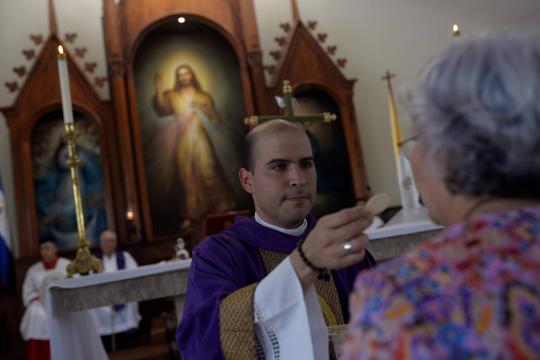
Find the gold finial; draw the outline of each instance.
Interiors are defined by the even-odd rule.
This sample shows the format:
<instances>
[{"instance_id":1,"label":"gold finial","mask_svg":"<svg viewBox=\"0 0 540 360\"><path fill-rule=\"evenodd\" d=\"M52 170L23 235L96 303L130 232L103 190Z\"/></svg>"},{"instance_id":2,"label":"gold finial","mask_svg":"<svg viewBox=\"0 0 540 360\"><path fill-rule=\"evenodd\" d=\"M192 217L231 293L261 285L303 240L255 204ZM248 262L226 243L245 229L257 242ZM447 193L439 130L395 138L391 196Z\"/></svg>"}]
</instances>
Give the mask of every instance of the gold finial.
<instances>
[{"instance_id":1,"label":"gold finial","mask_svg":"<svg viewBox=\"0 0 540 360\"><path fill-rule=\"evenodd\" d=\"M259 124L259 117L257 116L249 116L251 117L246 117L244 120L244 124L250 126L255 126Z\"/></svg>"},{"instance_id":2,"label":"gold finial","mask_svg":"<svg viewBox=\"0 0 540 360\"><path fill-rule=\"evenodd\" d=\"M284 80L283 83L283 93L286 94L291 94L292 92L292 88L289 80Z\"/></svg>"},{"instance_id":3,"label":"gold finial","mask_svg":"<svg viewBox=\"0 0 540 360\"><path fill-rule=\"evenodd\" d=\"M324 112L323 115L323 122L325 123L329 123L337 120L337 115L328 112Z\"/></svg>"}]
</instances>

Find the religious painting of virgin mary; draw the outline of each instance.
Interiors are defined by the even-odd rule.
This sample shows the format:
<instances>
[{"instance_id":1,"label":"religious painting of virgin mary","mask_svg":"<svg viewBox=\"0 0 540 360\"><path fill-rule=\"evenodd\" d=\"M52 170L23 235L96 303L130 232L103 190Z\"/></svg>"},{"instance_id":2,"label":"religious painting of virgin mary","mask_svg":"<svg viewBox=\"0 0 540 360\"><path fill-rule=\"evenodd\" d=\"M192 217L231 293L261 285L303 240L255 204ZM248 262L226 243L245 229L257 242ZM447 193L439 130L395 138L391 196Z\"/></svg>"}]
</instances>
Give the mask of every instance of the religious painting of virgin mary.
<instances>
[{"instance_id":1,"label":"religious painting of virgin mary","mask_svg":"<svg viewBox=\"0 0 540 360\"><path fill-rule=\"evenodd\" d=\"M78 235L70 169L67 164L68 156L67 147L61 138L64 133L64 127L61 111L56 111L47 114L39 120L32 132L31 140L32 162L39 241L47 239L54 241L60 250L71 250L76 249ZM75 128L79 136L77 140L77 154L80 160L79 177L85 219L86 233L87 238L92 246L98 246L99 234L107 228L104 189L98 133L96 127L91 119L76 113L75 118Z\"/></svg>"},{"instance_id":2,"label":"religious painting of virgin mary","mask_svg":"<svg viewBox=\"0 0 540 360\"><path fill-rule=\"evenodd\" d=\"M144 166L154 235L175 235L211 213L219 213L244 207L247 199L237 180L237 172L240 165L240 143L247 129L243 125L245 108L238 62L235 52L222 35L208 26L196 23L180 25L175 21L160 27L145 38L138 51L134 64L134 69L140 130L144 157Z\"/></svg>"}]
</instances>

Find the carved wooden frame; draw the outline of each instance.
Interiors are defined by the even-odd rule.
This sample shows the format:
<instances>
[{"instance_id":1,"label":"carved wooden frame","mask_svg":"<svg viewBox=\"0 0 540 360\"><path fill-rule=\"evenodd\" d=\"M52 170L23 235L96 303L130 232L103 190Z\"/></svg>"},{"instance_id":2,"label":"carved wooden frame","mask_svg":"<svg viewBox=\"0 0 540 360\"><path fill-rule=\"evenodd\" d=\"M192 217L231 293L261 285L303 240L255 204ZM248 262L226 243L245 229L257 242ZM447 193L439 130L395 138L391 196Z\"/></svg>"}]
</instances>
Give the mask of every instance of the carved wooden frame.
<instances>
[{"instance_id":1,"label":"carved wooden frame","mask_svg":"<svg viewBox=\"0 0 540 360\"><path fill-rule=\"evenodd\" d=\"M183 16L194 19L216 30L226 38L237 55L238 59L247 115L268 111L268 99L264 83L264 79L259 41L256 27L254 6L252 0L208 0L203 3L198 0L185 0L181 2L172 0L152 0L124 1L118 4L113 0L104 0L104 19L105 37L110 40L107 44L107 55L111 76L111 93L116 112L119 142L121 154L133 154L130 159L124 159L122 171L127 175L124 179L124 187L126 194L126 200L135 211L134 225L148 239L159 240L153 233L147 190L140 136L133 67L133 62L139 46L146 36L164 22L174 17Z\"/></svg>"},{"instance_id":2,"label":"carved wooden frame","mask_svg":"<svg viewBox=\"0 0 540 360\"><path fill-rule=\"evenodd\" d=\"M370 193L367 179L367 175L357 124L353 100L355 79L347 79L334 63L303 23L297 19L288 35L288 41L283 56L277 66L277 73L268 89L272 96L281 94L281 85L284 80L289 80L294 92L309 88L320 89L329 95L339 106L342 118L342 123L348 155L354 193L357 201L367 199ZM274 103L274 111L280 111Z\"/></svg>"},{"instance_id":3,"label":"carved wooden frame","mask_svg":"<svg viewBox=\"0 0 540 360\"><path fill-rule=\"evenodd\" d=\"M33 179L31 148L31 134L38 120L44 115L56 109L61 109L60 89L57 66L57 46L61 43L54 34L49 37L33 67L13 106L1 109L6 118L10 133L13 169L15 188L18 237L19 257L34 257L39 255L37 220ZM83 113L93 120L99 134L105 197L105 208L109 226L114 227L116 217L114 204L118 195L112 191L114 187L117 153L113 146L112 117L111 104L100 99L86 78L84 74L73 60L69 52L65 48L70 74L70 83L74 110Z\"/></svg>"}]
</instances>

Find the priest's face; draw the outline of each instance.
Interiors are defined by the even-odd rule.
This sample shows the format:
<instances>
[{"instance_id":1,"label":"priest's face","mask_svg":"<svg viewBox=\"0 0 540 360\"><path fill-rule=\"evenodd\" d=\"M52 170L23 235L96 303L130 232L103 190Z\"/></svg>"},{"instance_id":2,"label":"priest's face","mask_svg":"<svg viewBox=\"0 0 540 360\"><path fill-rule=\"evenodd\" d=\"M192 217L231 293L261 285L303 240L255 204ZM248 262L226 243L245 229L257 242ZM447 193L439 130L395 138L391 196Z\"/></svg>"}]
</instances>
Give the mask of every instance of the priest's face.
<instances>
[{"instance_id":1,"label":"priest's face","mask_svg":"<svg viewBox=\"0 0 540 360\"><path fill-rule=\"evenodd\" d=\"M278 132L260 134L256 139L253 155L254 162L252 171L244 169L240 170L240 178L243 188L252 195L257 214L265 221L274 225L287 228L293 228L299 226L312 208L316 195L316 174L311 146L307 136L304 131L296 129L289 129Z\"/></svg>"}]
</instances>

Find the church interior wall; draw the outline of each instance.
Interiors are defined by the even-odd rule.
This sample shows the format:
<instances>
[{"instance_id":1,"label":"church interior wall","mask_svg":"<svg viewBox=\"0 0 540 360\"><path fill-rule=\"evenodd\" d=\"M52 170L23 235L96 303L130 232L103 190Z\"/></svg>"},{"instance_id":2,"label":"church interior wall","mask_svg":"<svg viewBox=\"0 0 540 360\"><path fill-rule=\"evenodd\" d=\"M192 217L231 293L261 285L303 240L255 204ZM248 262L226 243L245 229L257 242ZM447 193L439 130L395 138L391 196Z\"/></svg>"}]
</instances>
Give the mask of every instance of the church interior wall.
<instances>
[{"instance_id":1,"label":"church interior wall","mask_svg":"<svg viewBox=\"0 0 540 360\"><path fill-rule=\"evenodd\" d=\"M463 0L456 1L434 0L297 0L300 16L303 21L314 20L319 23L313 34L326 33L327 37L322 46L337 45L335 60L342 58L348 59L343 71L348 78L356 78L354 102L370 186L374 192L387 192L391 197L393 205L399 205L399 195L396 172L392 152L385 83L380 78L387 69L397 74L393 86L398 92L406 87L429 58L452 41L451 25L459 23L464 36L479 33L487 29L519 25L526 25L540 29L540 3L536 0L478 0L474 2ZM15 81L21 86L27 77L17 77L12 68L24 65L28 72L36 58L28 60L21 51L25 49L34 49L37 55L41 48L30 41L29 34L42 34L45 39L48 34L47 0L31 0L9 1L0 1L0 45L2 52L0 59L0 107L10 107L18 93L9 91L5 83ZM72 0L56 0L55 4L59 34L63 39L66 33L74 32L78 35L74 44L66 44L73 52L77 46L87 48L84 58L75 58L82 69L87 61L96 62L95 73L88 74L91 84L96 76L106 76L105 50L102 22L102 1ZM264 65L275 64L269 52L280 48L273 38L284 35L278 24L286 22L292 23L290 0L254 0ZM0 113L0 171L3 180L12 237L12 246L16 252L16 217L10 139L5 118ZM398 110L405 135L409 133L408 124L403 105L398 100ZM103 100L109 99L108 85L96 89Z\"/></svg>"}]
</instances>

